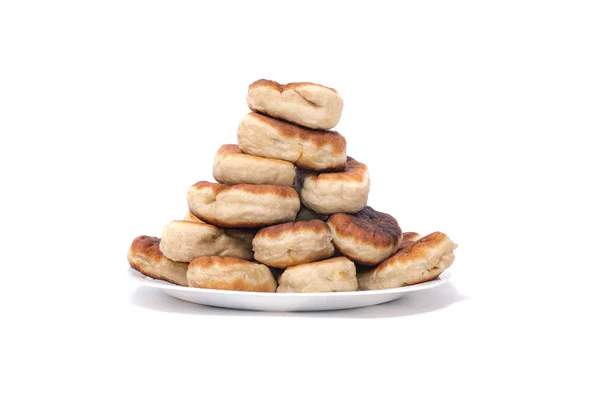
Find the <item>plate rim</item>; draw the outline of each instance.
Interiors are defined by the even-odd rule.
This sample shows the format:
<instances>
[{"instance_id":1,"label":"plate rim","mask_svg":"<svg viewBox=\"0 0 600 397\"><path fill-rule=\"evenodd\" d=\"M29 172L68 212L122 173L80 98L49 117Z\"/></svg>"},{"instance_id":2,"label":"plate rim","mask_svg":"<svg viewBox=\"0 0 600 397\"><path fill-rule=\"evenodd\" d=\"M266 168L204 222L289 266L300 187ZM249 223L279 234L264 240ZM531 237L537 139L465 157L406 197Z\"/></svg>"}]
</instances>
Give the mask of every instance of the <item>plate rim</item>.
<instances>
[{"instance_id":1,"label":"plate rim","mask_svg":"<svg viewBox=\"0 0 600 397\"><path fill-rule=\"evenodd\" d=\"M422 290L432 288L446 283L451 276L451 272L447 269L435 279L421 283L402 287L375 290L359 291L323 292L305 292L301 293L293 292L280 293L266 292L242 291L213 289L186 287L169 283L163 280L154 279L145 275L130 266L127 273L130 279L148 287L166 290L173 290L183 292L191 292L199 294L218 294L228 296L242 296L266 297L271 296L284 299L301 297L305 298L312 297L319 297L323 298L335 296L336 297L343 297L377 295L402 293Z\"/></svg>"}]
</instances>

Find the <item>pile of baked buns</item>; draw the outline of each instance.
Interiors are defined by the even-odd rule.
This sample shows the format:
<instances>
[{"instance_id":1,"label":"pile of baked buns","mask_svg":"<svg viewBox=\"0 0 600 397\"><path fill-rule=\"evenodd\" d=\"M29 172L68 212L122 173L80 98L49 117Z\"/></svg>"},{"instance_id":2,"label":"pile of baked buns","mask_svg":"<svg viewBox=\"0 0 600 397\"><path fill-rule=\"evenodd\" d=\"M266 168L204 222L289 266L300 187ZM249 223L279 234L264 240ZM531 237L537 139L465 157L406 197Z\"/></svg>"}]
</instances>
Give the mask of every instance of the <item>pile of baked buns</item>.
<instances>
[{"instance_id":1,"label":"pile of baked buns","mask_svg":"<svg viewBox=\"0 0 600 397\"><path fill-rule=\"evenodd\" d=\"M199 288L264 292L326 292L368 290L399 287L423 282L436 278L453 263L456 245L443 233L435 232L423 237L413 232L403 233L395 217L367 206L370 184L368 166L346 155L346 139L333 129L341 117L344 102L336 90L314 83L294 83L283 85L267 80L258 80L249 86L247 100L251 112L242 118L237 131L237 144L225 144L219 148L214 159L213 176L216 182L200 181L191 186L187 193L188 211L183 220L173 220L164 227L161 238L142 236L135 238L128 253L129 264L145 275L179 285Z\"/></svg>"}]
</instances>

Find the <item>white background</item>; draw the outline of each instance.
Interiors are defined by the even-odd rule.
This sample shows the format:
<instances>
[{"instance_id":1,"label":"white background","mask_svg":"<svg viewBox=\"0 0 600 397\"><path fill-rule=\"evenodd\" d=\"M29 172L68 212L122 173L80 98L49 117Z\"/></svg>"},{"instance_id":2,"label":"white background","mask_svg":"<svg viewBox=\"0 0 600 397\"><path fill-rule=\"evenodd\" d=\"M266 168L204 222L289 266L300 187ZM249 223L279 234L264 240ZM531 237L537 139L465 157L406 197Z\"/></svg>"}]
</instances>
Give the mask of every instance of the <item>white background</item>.
<instances>
[{"instance_id":1,"label":"white background","mask_svg":"<svg viewBox=\"0 0 600 397\"><path fill-rule=\"evenodd\" d=\"M203 395L533 395L598 395L598 337L599 153L600 113L600 13L597 1L474 1L364 2L349 4L306 1L295 3L159 1L47 2L7 1L0 4L1 263L0 395ZM459 244L451 284L385 305L350 311L315 314L267 314L223 310L188 304L131 284L126 277L126 252L132 239L141 234L158 235L166 222L184 216L186 189L197 180L211 179L212 158L221 144L235 142L237 124L246 111L246 87L259 77L282 81L313 81L336 88L345 100L344 116L336 129L347 137L349 154L370 166L372 188L369 205L396 216L405 231L443 231Z\"/></svg>"}]
</instances>

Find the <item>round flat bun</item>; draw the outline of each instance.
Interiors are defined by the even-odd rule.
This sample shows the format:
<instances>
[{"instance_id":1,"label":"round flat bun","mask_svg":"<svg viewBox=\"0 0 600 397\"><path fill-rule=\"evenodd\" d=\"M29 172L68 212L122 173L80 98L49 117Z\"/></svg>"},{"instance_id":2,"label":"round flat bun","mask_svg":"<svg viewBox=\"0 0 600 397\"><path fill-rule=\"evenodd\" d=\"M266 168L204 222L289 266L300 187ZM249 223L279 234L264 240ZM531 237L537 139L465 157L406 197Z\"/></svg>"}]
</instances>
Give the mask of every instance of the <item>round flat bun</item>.
<instances>
[{"instance_id":1,"label":"round flat bun","mask_svg":"<svg viewBox=\"0 0 600 397\"><path fill-rule=\"evenodd\" d=\"M213 165L213 176L217 182L228 184L259 184L289 186L293 185L295 176L295 168L294 164L288 161L267 158L255 156L243 153L237 145L229 144L221 146L215 157Z\"/></svg>"},{"instance_id":2,"label":"round flat bun","mask_svg":"<svg viewBox=\"0 0 600 397\"><path fill-rule=\"evenodd\" d=\"M352 261L344 257L331 258L331 259L289 267L283 272L279 279L279 286L276 292L326 292L357 291L356 268Z\"/></svg>"},{"instance_id":3,"label":"round flat bun","mask_svg":"<svg viewBox=\"0 0 600 397\"><path fill-rule=\"evenodd\" d=\"M340 95L334 89L317 84L305 82L293 83L282 85L272 80L258 80L249 86L247 101L249 108L254 111L310 128L327 130L334 127L340 120L343 108L343 101Z\"/></svg>"},{"instance_id":4,"label":"round flat bun","mask_svg":"<svg viewBox=\"0 0 600 397\"><path fill-rule=\"evenodd\" d=\"M319 214L309 209L303 205L301 205L300 209L297 215L295 220L298 221L305 221L317 219L318 220L327 221L327 220L329 216L325 214Z\"/></svg>"},{"instance_id":5,"label":"round flat bun","mask_svg":"<svg viewBox=\"0 0 600 397\"><path fill-rule=\"evenodd\" d=\"M344 168L346 163L346 142L344 137L335 131L316 131L268 117L257 113L250 113L243 117L238 127L237 136L239 148L245 153L268 158L286 160L306 169L318 171L327 170L340 170Z\"/></svg>"},{"instance_id":6,"label":"round flat bun","mask_svg":"<svg viewBox=\"0 0 600 397\"><path fill-rule=\"evenodd\" d=\"M375 268L358 274L359 286L361 290L371 290L393 288L425 282L436 278L454 262L454 250L457 246L443 233L435 232L422 238L411 245L400 250L394 255Z\"/></svg>"},{"instance_id":7,"label":"round flat bun","mask_svg":"<svg viewBox=\"0 0 600 397\"><path fill-rule=\"evenodd\" d=\"M141 273L152 278L166 281L177 285L188 286L186 273L188 268L188 263L174 261L164 256L159 248L160 240L159 238L147 236L139 236L133 240L128 253L128 261L132 268L136 269Z\"/></svg>"},{"instance_id":8,"label":"round flat bun","mask_svg":"<svg viewBox=\"0 0 600 397\"><path fill-rule=\"evenodd\" d=\"M305 172L300 172L298 175L300 194L303 205L316 212L321 214L348 213L354 213L359 211L367 204L370 187L370 182L368 168L362 163L358 162L349 156L346 165L342 172L325 172L321 173Z\"/></svg>"},{"instance_id":9,"label":"round flat bun","mask_svg":"<svg viewBox=\"0 0 600 397\"><path fill-rule=\"evenodd\" d=\"M195 258L201 256L230 256L249 260L253 259L253 255L251 242L246 239L230 235L226 229L220 228L209 224L192 221L170 221L163 229L160 245L160 249L166 257L176 261L189 262Z\"/></svg>"},{"instance_id":10,"label":"round flat bun","mask_svg":"<svg viewBox=\"0 0 600 397\"><path fill-rule=\"evenodd\" d=\"M334 246L344 255L356 263L374 266L388 258L398 250L402 236L402 232L395 218L388 214L376 211L367 206L354 214L338 213L329 217L328 224L332 233Z\"/></svg>"},{"instance_id":11,"label":"round flat bun","mask_svg":"<svg viewBox=\"0 0 600 397\"><path fill-rule=\"evenodd\" d=\"M326 223L319 220L311 220L285 223L261 229L256 235L252 243L255 259L272 267L281 268L329 258L333 255L335 249L332 240L332 235Z\"/></svg>"},{"instance_id":12,"label":"round flat bun","mask_svg":"<svg viewBox=\"0 0 600 397\"><path fill-rule=\"evenodd\" d=\"M213 289L260 292L276 292L277 284L273 275L266 265L231 257L206 256L204 257L199 257L190 262L187 273L188 282L190 287Z\"/></svg>"},{"instance_id":13,"label":"round flat bun","mask_svg":"<svg viewBox=\"0 0 600 397\"><path fill-rule=\"evenodd\" d=\"M193 215L205 222L223 227L245 228L262 227L294 220L301 204L298 195L292 187L284 186L240 184L232 185L204 182L198 182L189 188L187 198L189 209Z\"/></svg>"}]
</instances>

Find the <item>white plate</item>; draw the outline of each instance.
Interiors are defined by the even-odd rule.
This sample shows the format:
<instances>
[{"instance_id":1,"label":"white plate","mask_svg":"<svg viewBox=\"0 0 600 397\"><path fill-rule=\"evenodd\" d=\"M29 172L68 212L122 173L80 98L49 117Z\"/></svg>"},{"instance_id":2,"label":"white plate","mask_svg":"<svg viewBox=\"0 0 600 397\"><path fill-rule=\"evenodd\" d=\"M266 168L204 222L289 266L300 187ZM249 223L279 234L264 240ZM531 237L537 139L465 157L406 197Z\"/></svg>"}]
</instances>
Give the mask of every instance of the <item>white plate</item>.
<instances>
[{"instance_id":1,"label":"white plate","mask_svg":"<svg viewBox=\"0 0 600 397\"><path fill-rule=\"evenodd\" d=\"M171 296L184 301L211 306L236 309L267 311L316 311L346 309L376 305L398 299L408 293L436 287L446 282L450 275L447 271L434 280L410 286L389 289L368 291L309 293L269 293L221 290L183 287L145 276L130 267L129 272L130 277L142 285L159 289Z\"/></svg>"}]
</instances>

